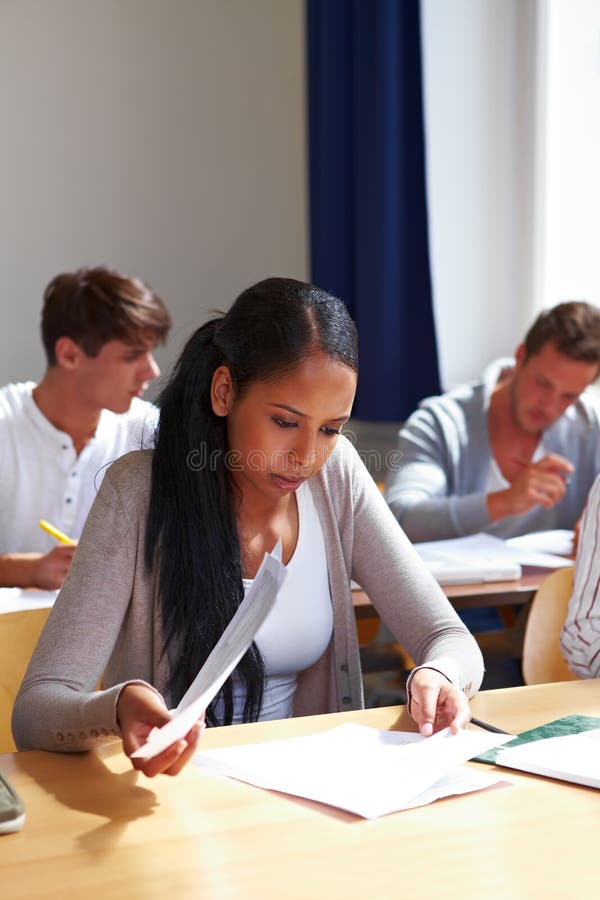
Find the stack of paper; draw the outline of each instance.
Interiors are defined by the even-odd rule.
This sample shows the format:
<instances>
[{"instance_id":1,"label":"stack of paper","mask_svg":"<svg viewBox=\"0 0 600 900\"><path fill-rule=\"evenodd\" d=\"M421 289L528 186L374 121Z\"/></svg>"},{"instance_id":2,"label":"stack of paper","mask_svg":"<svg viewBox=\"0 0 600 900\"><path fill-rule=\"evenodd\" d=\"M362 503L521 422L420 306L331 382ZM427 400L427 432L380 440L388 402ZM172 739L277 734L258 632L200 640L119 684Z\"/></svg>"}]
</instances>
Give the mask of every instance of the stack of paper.
<instances>
[{"instance_id":1,"label":"stack of paper","mask_svg":"<svg viewBox=\"0 0 600 900\"><path fill-rule=\"evenodd\" d=\"M366 818L374 818L393 812L427 804L441 797L465 793L491 786L501 780L499 776L462 767L463 763L478 753L510 740L512 736L465 730L453 735L446 729L429 738L406 732L384 731L349 723L316 735L200 752L194 760L205 771L228 776L257 786L307 798L344 809Z\"/></svg>"}]
</instances>

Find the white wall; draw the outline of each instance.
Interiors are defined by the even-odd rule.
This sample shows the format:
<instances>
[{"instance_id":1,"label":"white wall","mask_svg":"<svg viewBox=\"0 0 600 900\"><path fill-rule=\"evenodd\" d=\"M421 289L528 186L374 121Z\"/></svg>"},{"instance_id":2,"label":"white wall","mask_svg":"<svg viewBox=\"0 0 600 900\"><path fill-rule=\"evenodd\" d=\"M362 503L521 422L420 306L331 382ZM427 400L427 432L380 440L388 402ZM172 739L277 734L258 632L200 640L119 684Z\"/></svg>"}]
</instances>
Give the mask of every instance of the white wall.
<instances>
[{"instance_id":1,"label":"white wall","mask_svg":"<svg viewBox=\"0 0 600 900\"><path fill-rule=\"evenodd\" d=\"M569 298L587 299L600 305L600 273L598 243L600 228L600 0L546 0L545 9L546 16L544 68L542 74L545 103L543 139L545 152L542 189L543 193L544 226L540 236L540 306Z\"/></svg>"},{"instance_id":2,"label":"white wall","mask_svg":"<svg viewBox=\"0 0 600 900\"><path fill-rule=\"evenodd\" d=\"M533 318L532 269L534 162L534 116L536 0L421 0L422 15L428 195L432 276L442 382L445 387L476 377L493 357L512 353Z\"/></svg>"},{"instance_id":3,"label":"white wall","mask_svg":"<svg viewBox=\"0 0 600 900\"><path fill-rule=\"evenodd\" d=\"M55 273L87 264L105 263L148 280L167 302L176 323L168 347L158 355L164 370L171 364L189 333L216 307L225 308L246 285L272 273L307 278L307 223L304 89L304 3L300 0L11 0L0 0L0 104L3 134L0 143L0 303L3 314L0 341L0 382L40 377L45 367L37 329L43 288Z\"/></svg>"},{"instance_id":4,"label":"white wall","mask_svg":"<svg viewBox=\"0 0 600 900\"><path fill-rule=\"evenodd\" d=\"M58 271L101 261L146 278L165 298L175 318L173 336L158 360L167 370L188 334L216 307L226 307L243 286L269 274L308 275L303 0L0 0L0 107L3 112L3 137L0 143L0 306L4 314L0 340L0 382L40 376L45 368L37 329L44 285ZM422 0L432 275L443 385L475 377L491 357L511 352L534 314L531 285L535 37L537 0Z\"/></svg>"}]
</instances>

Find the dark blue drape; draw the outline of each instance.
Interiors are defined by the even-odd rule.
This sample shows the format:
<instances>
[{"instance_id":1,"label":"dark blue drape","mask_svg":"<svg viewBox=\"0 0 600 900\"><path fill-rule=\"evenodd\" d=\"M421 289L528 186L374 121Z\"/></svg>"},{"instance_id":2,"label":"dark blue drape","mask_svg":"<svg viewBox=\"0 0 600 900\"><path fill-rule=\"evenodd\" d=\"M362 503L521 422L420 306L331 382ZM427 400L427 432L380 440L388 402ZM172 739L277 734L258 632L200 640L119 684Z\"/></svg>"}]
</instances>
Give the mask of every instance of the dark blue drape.
<instances>
[{"instance_id":1,"label":"dark blue drape","mask_svg":"<svg viewBox=\"0 0 600 900\"><path fill-rule=\"evenodd\" d=\"M426 209L419 0L307 0L311 253L313 282L345 299L359 329L361 371L354 416L381 422L404 419L424 396L440 391L431 294Z\"/></svg>"}]
</instances>

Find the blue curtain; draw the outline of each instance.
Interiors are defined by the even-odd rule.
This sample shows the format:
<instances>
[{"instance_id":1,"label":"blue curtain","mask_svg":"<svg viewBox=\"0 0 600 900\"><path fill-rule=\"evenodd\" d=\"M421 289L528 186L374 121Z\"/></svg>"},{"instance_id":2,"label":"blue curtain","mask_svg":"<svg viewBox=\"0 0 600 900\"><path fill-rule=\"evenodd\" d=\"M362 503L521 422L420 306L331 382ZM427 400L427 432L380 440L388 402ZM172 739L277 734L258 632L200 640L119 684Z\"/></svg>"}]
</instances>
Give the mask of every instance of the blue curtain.
<instances>
[{"instance_id":1,"label":"blue curtain","mask_svg":"<svg viewBox=\"0 0 600 900\"><path fill-rule=\"evenodd\" d=\"M360 377L354 415L365 420L382 421L403 420L424 396L439 392L439 375L431 295L425 187L419 0L307 0L311 261L313 282L344 299L359 329Z\"/></svg>"}]
</instances>

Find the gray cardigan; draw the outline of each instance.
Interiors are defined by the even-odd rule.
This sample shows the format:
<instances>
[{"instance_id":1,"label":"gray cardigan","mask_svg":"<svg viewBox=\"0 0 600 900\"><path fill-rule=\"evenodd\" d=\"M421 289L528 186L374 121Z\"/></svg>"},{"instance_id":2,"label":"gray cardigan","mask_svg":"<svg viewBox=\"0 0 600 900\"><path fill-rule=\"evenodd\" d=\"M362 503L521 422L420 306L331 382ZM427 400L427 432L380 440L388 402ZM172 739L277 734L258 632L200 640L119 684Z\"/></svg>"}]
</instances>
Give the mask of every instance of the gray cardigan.
<instances>
[{"instance_id":1,"label":"gray cardigan","mask_svg":"<svg viewBox=\"0 0 600 900\"><path fill-rule=\"evenodd\" d=\"M411 541L446 539L482 531L506 538L534 531L561 528L572 529L582 512L595 477L600 471L600 401L593 391L585 391L542 436L546 452L563 455L573 463L575 470L563 499L551 509L535 506L525 514L507 517L492 524L487 508L487 484L492 458L488 435L487 416L491 394L502 370L514 366L514 360L502 359L489 366L480 381L459 387L441 396L426 398L399 431L399 461L387 477L386 500Z\"/></svg>"},{"instance_id":2,"label":"gray cardigan","mask_svg":"<svg viewBox=\"0 0 600 900\"><path fill-rule=\"evenodd\" d=\"M18 749L83 750L118 732L116 705L121 688L129 681L144 681L165 695L168 676L157 605L154 573L147 573L144 563L145 525L149 500L152 451L136 451L123 457L109 468L91 511L71 568L36 648L17 697L13 714L13 733ZM324 533L334 616L334 634L328 649L314 665L299 674L294 704L294 715L354 709L363 706L362 683L354 612L351 595L351 577L363 586L387 625L417 663L431 663L470 696L478 689L484 671L480 651L433 578L423 566L350 443L341 437L327 464L309 481ZM94 690L102 678L102 690Z\"/></svg>"}]
</instances>

